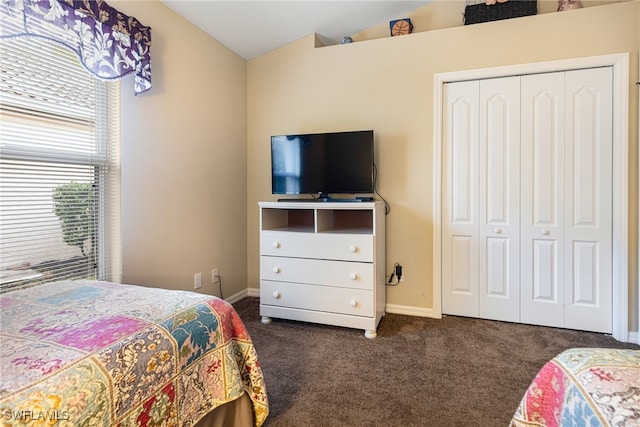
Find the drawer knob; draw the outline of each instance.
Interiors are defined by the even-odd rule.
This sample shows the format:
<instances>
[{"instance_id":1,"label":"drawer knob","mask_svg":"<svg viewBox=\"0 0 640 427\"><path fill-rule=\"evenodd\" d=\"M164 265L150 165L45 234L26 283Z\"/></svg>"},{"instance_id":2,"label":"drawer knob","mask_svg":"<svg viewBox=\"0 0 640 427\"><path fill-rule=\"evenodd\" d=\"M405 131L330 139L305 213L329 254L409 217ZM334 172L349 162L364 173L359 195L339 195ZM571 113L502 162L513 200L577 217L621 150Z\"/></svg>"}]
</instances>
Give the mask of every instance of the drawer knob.
<instances>
[{"instance_id":1,"label":"drawer knob","mask_svg":"<svg viewBox=\"0 0 640 427\"><path fill-rule=\"evenodd\" d=\"M499 234L503 231L499 228L495 228L494 231L495 233Z\"/></svg>"},{"instance_id":2,"label":"drawer knob","mask_svg":"<svg viewBox=\"0 0 640 427\"><path fill-rule=\"evenodd\" d=\"M358 277L359 276L355 273L350 273L350 275L349 276L351 280L356 280Z\"/></svg>"},{"instance_id":3,"label":"drawer knob","mask_svg":"<svg viewBox=\"0 0 640 427\"><path fill-rule=\"evenodd\" d=\"M550 231L548 230L542 230L541 233L543 235L549 235L550 233Z\"/></svg>"},{"instance_id":4,"label":"drawer knob","mask_svg":"<svg viewBox=\"0 0 640 427\"><path fill-rule=\"evenodd\" d=\"M276 266L274 267L273 267L272 271L275 273L280 273L281 271L280 267Z\"/></svg>"},{"instance_id":5,"label":"drawer knob","mask_svg":"<svg viewBox=\"0 0 640 427\"><path fill-rule=\"evenodd\" d=\"M358 246L352 245L349 247L349 251L353 253L357 252L358 248L356 247Z\"/></svg>"},{"instance_id":6,"label":"drawer knob","mask_svg":"<svg viewBox=\"0 0 640 427\"><path fill-rule=\"evenodd\" d=\"M272 294L275 299L279 299L281 297L281 293L278 291L274 291L273 294Z\"/></svg>"},{"instance_id":7,"label":"drawer knob","mask_svg":"<svg viewBox=\"0 0 640 427\"><path fill-rule=\"evenodd\" d=\"M279 248L280 246L280 242L274 241L276 242L272 242L274 243L272 244L274 248Z\"/></svg>"},{"instance_id":8,"label":"drawer knob","mask_svg":"<svg viewBox=\"0 0 640 427\"><path fill-rule=\"evenodd\" d=\"M351 299L349 302L349 304L353 307L357 307L358 303L359 302L355 299Z\"/></svg>"}]
</instances>

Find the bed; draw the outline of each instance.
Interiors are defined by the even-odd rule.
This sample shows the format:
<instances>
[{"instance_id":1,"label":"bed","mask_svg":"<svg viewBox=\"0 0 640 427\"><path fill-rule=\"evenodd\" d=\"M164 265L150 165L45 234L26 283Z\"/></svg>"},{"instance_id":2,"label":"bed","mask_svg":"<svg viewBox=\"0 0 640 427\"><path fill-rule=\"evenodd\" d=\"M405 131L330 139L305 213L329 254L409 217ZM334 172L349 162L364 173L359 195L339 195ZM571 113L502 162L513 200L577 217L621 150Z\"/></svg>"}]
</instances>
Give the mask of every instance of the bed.
<instances>
[{"instance_id":1,"label":"bed","mask_svg":"<svg viewBox=\"0 0 640 427\"><path fill-rule=\"evenodd\" d=\"M555 426L640 426L640 350L624 349L574 348L562 352L543 366L527 390L520 403L511 422L511 427L538 426L550 427Z\"/></svg>"},{"instance_id":2,"label":"bed","mask_svg":"<svg viewBox=\"0 0 640 427\"><path fill-rule=\"evenodd\" d=\"M98 281L62 281L0 294L0 349L0 420L10 425L37 421L61 425L188 426L198 424L221 425L262 425L269 412L265 383L255 349L244 325L231 304L219 298L192 292L160 289Z\"/></svg>"}]
</instances>

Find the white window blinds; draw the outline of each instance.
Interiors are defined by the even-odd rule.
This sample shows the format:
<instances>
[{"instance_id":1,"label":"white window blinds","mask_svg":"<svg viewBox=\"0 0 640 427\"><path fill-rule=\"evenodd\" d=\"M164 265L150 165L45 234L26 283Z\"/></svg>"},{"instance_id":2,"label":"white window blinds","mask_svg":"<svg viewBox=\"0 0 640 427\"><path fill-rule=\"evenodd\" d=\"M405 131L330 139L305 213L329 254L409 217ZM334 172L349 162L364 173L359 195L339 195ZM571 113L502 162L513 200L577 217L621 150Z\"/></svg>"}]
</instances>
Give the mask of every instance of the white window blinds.
<instances>
[{"instance_id":1,"label":"white window blinds","mask_svg":"<svg viewBox=\"0 0 640 427\"><path fill-rule=\"evenodd\" d=\"M82 278L119 281L121 273L120 252L119 203L120 188L119 133L119 83L98 80L81 66L74 53L50 41L34 37L0 39L0 292L50 281Z\"/></svg>"}]
</instances>

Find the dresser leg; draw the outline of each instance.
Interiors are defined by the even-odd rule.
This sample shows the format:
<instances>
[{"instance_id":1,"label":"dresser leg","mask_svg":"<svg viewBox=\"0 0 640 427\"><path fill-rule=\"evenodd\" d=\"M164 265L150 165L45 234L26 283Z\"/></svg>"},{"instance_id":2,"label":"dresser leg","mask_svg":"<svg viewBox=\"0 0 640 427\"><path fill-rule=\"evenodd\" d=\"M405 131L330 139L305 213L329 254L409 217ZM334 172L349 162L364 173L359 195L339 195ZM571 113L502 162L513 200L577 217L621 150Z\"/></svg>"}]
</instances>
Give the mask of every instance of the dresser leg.
<instances>
[{"instance_id":1,"label":"dresser leg","mask_svg":"<svg viewBox=\"0 0 640 427\"><path fill-rule=\"evenodd\" d=\"M376 330L365 330L365 334L364 332L365 337L371 339L376 338L377 334Z\"/></svg>"},{"instance_id":2,"label":"dresser leg","mask_svg":"<svg viewBox=\"0 0 640 427\"><path fill-rule=\"evenodd\" d=\"M271 317L262 316L261 321L263 324L267 324L271 323L272 320Z\"/></svg>"}]
</instances>

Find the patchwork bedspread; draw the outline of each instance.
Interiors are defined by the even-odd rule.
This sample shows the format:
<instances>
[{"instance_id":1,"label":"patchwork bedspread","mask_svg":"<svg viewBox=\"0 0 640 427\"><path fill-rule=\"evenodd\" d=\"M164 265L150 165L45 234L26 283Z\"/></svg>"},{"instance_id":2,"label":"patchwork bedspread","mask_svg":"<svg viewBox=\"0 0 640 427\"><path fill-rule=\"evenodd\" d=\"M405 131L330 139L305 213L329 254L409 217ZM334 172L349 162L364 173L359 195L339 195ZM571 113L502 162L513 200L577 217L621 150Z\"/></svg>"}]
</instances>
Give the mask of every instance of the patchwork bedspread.
<instances>
[{"instance_id":1,"label":"patchwork bedspread","mask_svg":"<svg viewBox=\"0 0 640 427\"><path fill-rule=\"evenodd\" d=\"M631 350L584 348L575 348L563 352L547 363L539 372L526 392L511 422L511 427L530 426L640 426L640 350Z\"/></svg>"},{"instance_id":2,"label":"patchwork bedspread","mask_svg":"<svg viewBox=\"0 0 640 427\"><path fill-rule=\"evenodd\" d=\"M51 283L0 295L0 424L38 423L64 425L191 426L216 407L238 398L246 392L252 400L256 425L261 426L268 414L268 403L263 376L253 344L243 323L231 305L216 297L183 291L167 290L95 281L68 281Z\"/></svg>"}]
</instances>

